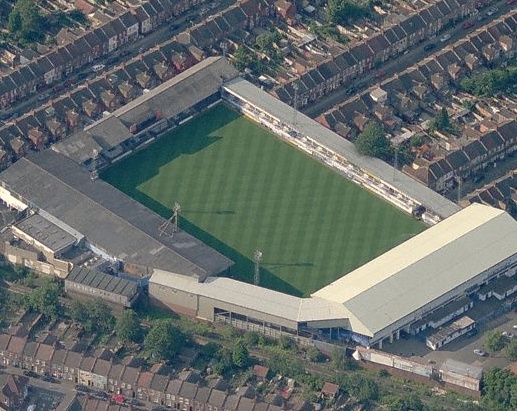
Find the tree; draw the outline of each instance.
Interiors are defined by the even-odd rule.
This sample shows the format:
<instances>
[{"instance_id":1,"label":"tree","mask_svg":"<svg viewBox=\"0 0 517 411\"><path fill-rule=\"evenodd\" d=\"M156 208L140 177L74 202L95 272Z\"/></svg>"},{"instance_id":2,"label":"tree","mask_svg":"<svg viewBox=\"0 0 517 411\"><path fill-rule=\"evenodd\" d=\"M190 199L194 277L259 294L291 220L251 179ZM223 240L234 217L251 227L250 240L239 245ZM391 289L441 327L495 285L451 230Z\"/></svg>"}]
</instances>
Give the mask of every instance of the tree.
<instances>
[{"instance_id":1,"label":"tree","mask_svg":"<svg viewBox=\"0 0 517 411\"><path fill-rule=\"evenodd\" d=\"M215 361L213 367L214 372L220 375L223 375L229 372L234 366L233 362L233 358L232 351L227 348L220 346L216 353L214 357Z\"/></svg>"},{"instance_id":2,"label":"tree","mask_svg":"<svg viewBox=\"0 0 517 411\"><path fill-rule=\"evenodd\" d=\"M502 335L500 331L494 331L489 334L487 338L486 343L488 349L493 352L502 350L508 344L509 340L506 336Z\"/></svg>"},{"instance_id":3,"label":"tree","mask_svg":"<svg viewBox=\"0 0 517 411\"><path fill-rule=\"evenodd\" d=\"M84 327L85 331L89 332L100 331L98 332L108 333L112 331L115 324L115 320L110 307L101 300L97 299L91 303L84 303L79 301L75 301L70 305L69 314L72 319Z\"/></svg>"},{"instance_id":4,"label":"tree","mask_svg":"<svg viewBox=\"0 0 517 411\"><path fill-rule=\"evenodd\" d=\"M240 71L244 70L250 66L253 59L253 54L247 47L243 46L239 46L233 55L233 65Z\"/></svg>"},{"instance_id":5,"label":"tree","mask_svg":"<svg viewBox=\"0 0 517 411\"><path fill-rule=\"evenodd\" d=\"M232 350L232 359L233 363L236 367L243 368L247 366L249 362L249 352L244 341L242 339L238 339Z\"/></svg>"},{"instance_id":6,"label":"tree","mask_svg":"<svg viewBox=\"0 0 517 411\"><path fill-rule=\"evenodd\" d=\"M69 308L69 314L73 321L74 321L80 324L84 324L88 319L88 314L87 307L82 302L78 300L74 300L71 304Z\"/></svg>"},{"instance_id":7,"label":"tree","mask_svg":"<svg viewBox=\"0 0 517 411\"><path fill-rule=\"evenodd\" d=\"M487 370L484 374L483 399L483 405L488 409L493 410L516 409L512 405L516 404L516 399L517 377L507 370L496 368Z\"/></svg>"},{"instance_id":8,"label":"tree","mask_svg":"<svg viewBox=\"0 0 517 411\"><path fill-rule=\"evenodd\" d=\"M393 150L391 142L386 138L385 133L381 125L377 122L371 121L366 126L364 130L357 137L355 141L355 145L359 153L366 156L376 157L385 160L389 159Z\"/></svg>"},{"instance_id":9,"label":"tree","mask_svg":"<svg viewBox=\"0 0 517 411\"><path fill-rule=\"evenodd\" d=\"M357 375L350 379L350 383L348 387L349 394L358 400L358 401L363 402L370 400L378 400L379 391L377 383L373 379L359 375Z\"/></svg>"},{"instance_id":10,"label":"tree","mask_svg":"<svg viewBox=\"0 0 517 411\"><path fill-rule=\"evenodd\" d=\"M185 343L185 337L169 318L154 321L144 341L145 350L154 358L160 360L172 360Z\"/></svg>"},{"instance_id":11,"label":"tree","mask_svg":"<svg viewBox=\"0 0 517 411\"><path fill-rule=\"evenodd\" d=\"M307 358L312 362L319 362L323 361L324 357L320 351L315 347L311 347L307 352Z\"/></svg>"},{"instance_id":12,"label":"tree","mask_svg":"<svg viewBox=\"0 0 517 411\"><path fill-rule=\"evenodd\" d=\"M40 313L46 317L53 320L57 319L62 311L62 307L59 298L61 295L61 288L59 284L53 280L45 279L42 285L24 296L23 304L27 309L31 309Z\"/></svg>"},{"instance_id":13,"label":"tree","mask_svg":"<svg viewBox=\"0 0 517 411\"><path fill-rule=\"evenodd\" d=\"M36 41L41 41L44 37L43 32L45 20L41 13L39 8L35 2L35 0L18 0L9 15L8 24L9 31L19 38L29 42Z\"/></svg>"},{"instance_id":14,"label":"tree","mask_svg":"<svg viewBox=\"0 0 517 411\"><path fill-rule=\"evenodd\" d=\"M431 126L431 130L432 129L440 131L447 131L451 129L450 117L446 108L442 106L442 108L437 114L432 122Z\"/></svg>"},{"instance_id":15,"label":"tree","mask_svg":"<svg viewBox=\"0 0 517 411\"><path fill-rule=\"evenodd\" d=\"M513 360L517 360L517 340L513 339L509 342L509 343L506 348L506 352L509 358Z\"/></svg>"},{"instance_id":16,"label":"tree","mask_svg":"<svg viewBox=\"0 0 517 411\"><path fill-rule=\"evenodd\" d=\"M125 343L136 342L140 341L142 335L142 331L139 320L136 314L133 310L124 310L121 314L116 321L115 328L115 332L118 337L121 341Z\"/></svg>"},{"instance_id":17,"label":"tree","mask_svg":"<svg viewBox=\"0 0 517 411\"><path fill-rule=\"evenodd\" d=\"M326 17L328 22L334 24L339 24L343 25L360 18L369 15L369 5L362 5L356 2L349 0L328 0L326 11Z\"/></svg>"}]
</instances>

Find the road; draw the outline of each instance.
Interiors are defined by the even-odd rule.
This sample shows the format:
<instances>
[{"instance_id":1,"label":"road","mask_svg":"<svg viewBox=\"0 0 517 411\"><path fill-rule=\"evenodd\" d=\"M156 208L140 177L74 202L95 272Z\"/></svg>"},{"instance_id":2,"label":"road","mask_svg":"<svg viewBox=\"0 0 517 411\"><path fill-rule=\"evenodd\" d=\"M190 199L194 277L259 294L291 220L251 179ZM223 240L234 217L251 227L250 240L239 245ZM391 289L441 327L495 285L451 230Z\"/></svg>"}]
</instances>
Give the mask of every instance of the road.
<instances>
[{"instance_id":1,"label":"road","mask_svg":"<svg viewBox=\"0 0 517 411\"><path fill-rule=\"evenodd\" d=\"M503 1L492 3L490 7L497 7L498 11L490 17L490 20L487 18L480 22L473 18L476 22L472 28L463 30L462 26L466 20L462 21L449 29L442 32L437 36L421 43L417 46L412 48L405 54L400 55L382 65L378 70L386 73L382 78L387 78L412 66L417 62L434 53L437 49L442 48L457 41L486 24L503 14L507 13L512 7ZM343 87L338 89L319 100L309 105L304 107L301 111L309 117L314 118L352 97L346 91L351 85L356 88L355 95L359 94L371 86L381 81L376 75L378 71L373 69L367 75L354 79L347 87ZM435 44L436 48L431 51L425 52L424 47L431 43ZM439 38L448 33L450 37L447 41L441 42ZM479 16L486 15L486 8L479 13Z\"/></svg>"},{"instance_id":2,"label":"road","mask_svg":"<svg viewBox=\"0 0 517 411\"><path fill-rule=\"evenodd\" d=\"M66 93L68 89L73 88L89 79L101 76L103 72L108 71L120 64L124 60L128 60L135 56L171 39L175 35L185 30L189 27L202 21L207 15L202 16L201 14L193 11L184 15L179 16L175 19L166 23L154 31L145 36L140 36L136 41L125 44L111 54L104 56L99 59L68 76L64 76L60 81L54 83L46 88L39 90L38 94L25 98L16 104L4 110L0 110L0 114L4 117L14 116L18 117L31 110L47 103L49 99L56 99L61 95ZM225 9L234 4L237 0L223 0L212 3L216 6L211 9L210 14L214 14ZM104 64L105 67L103 71L95 73L92 69L94 64ZM207 5L212 4L207 1Z\"/></svg>"}]
</instances>

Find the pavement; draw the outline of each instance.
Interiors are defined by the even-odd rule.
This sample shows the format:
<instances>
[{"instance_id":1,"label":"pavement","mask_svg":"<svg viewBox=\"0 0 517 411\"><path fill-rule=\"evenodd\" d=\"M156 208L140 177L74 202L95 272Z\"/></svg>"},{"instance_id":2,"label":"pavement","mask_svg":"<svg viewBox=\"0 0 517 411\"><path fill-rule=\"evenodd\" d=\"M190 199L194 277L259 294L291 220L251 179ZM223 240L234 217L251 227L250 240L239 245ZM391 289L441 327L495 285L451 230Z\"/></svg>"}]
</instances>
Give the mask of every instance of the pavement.
<instances>
[{"instance_id":1,"label":"pavement","mask_svg":"<svg viewBox=\"0 0 517 411\"><path fill-rule=\"evenodd\" d=\"M426 346L423 338L413 337L396 341L392 344L384 344L383 349L384 351L432 364L438 367L447 359L450 358L465 363L488 368L498 367L503 368L511 364L513 361L509 359L503 351L494 353L490 353L486 345L487 336L494 330L501 333L505 331L516 335L513 337L517 339L517 330L512 327L517 324L517 313L514 311L510 311L477 328L478 332L477 335L471 337L464 335L446 345L437 351L433 351ZM489 354L486 356L481 356L474 353L475 349L483 350ZM469 315L468 310L464 315Z\"/></svg>"}]
</instances>

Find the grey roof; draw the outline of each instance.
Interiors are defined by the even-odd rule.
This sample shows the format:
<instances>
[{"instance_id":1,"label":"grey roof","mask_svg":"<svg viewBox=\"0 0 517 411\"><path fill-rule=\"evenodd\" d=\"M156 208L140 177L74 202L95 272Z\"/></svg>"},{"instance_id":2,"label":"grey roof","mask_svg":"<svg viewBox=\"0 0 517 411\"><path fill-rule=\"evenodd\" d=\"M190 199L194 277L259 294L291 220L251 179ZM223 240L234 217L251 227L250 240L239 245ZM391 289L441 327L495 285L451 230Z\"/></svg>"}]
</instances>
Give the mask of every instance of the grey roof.
<instances>
[{"instance_id":1,"label":"grey roof","mask_svg":"<svg viewBox=\"0 0 517 411\"><path fill-rule=\"evenodd\" d=\"M467 364L462 362L451 359L446 359L440 368L441 372L451 373L463 376L477 379L481 379L483 371L482 367L471 364Z\"/></svg>"},{"instance_id":2,"label":"grey roof","mask_svg":"<svg viewBox=\"0 0 517 411\"><path fill-rule=\"evenodd\" d=\"M63 249L75 243L76 238L63 229L59 227L39 214L34 214L16 224L15 227L19 230L25 233L54 252L58 252Z\"/></svg>"},{"instance_id":3,"label":"grey roof","mask_svg":"<svg viewBox=\"0 0 517 411\"><path fill-rule=\"evenodd\" d=\"M197 278L203 280L207 275L219 273L232 265L231 261L219 253L183 231L176 232L174 237L159 236L158 227L165 222L163 218L108 184L100 180L91 180L89 172L61 154L48 150L43 152L23 158L0 174L0 180L4 186L17 193L31 203L85 236L89 242L112 257L147 269L158 268Z\"/></svg>"},{"instance_id":4,"label":"grey roof","mask_svg":"<svg viewBox=\"0 0 517 411\"><path fill-rule=\"evenodd\" d=\"M121 295L127 297L132 297L137 291L137 284L131 281L95 270L91 270L80 266L76 266L71 271L65 280L65 282L71 282L85 285L92 288L96 288L108 292Z\"/></svg>"},{"instance_id":5,"label":"grey roof","mask_svg":"<svg viewBox=\"0 0 517 411\"><path fill-rule=\"evenodd\" d=\"M223 58L219 57L210 57L153 89L86 128L74 134L69 138L53 146L54 150L62 153L80 164L92 157L93 150L101 151L110 149L131 138L133 134L129 131L129 126L159 112L163 118L174 118L200 101L217 92L223 81L233 78L239 73Z\"/></svg>"},{"instance_id":6,"label":"grey roof","mask_svg":"<svg viewBox=\"0 0 517 411\"><path fill-rule=\"evenodd\" d=\"M425 206L444 218L449 216L460 210L459 206L415 180L378 159L359 155L352 143L303 114L298 112L296 128L301 134L307 136L333 151L345 157L348 161L382 180L419 203ZM262 107L266 111L278 119L283 123L288 124L292 122L292 108L242 78L238 77L225 84L225 88L247 100L258 107Z\"/></svg>"},{"instance_id":7,"label":"grey roof","mask_svg":"<svg viewBox=\"0 0 517 411\"><path fill-rule=\"evenodd\" d=\"M176 116L208 96L218 91L223 81L233 78L237 75L237 71L223 58L219 57L211 57L206 59L149 92L129 103L112 114L131 125L134 118L140 118L142 110L152 112L161 111L164 118L171 118Z\"/></svg>"}]
</instances>

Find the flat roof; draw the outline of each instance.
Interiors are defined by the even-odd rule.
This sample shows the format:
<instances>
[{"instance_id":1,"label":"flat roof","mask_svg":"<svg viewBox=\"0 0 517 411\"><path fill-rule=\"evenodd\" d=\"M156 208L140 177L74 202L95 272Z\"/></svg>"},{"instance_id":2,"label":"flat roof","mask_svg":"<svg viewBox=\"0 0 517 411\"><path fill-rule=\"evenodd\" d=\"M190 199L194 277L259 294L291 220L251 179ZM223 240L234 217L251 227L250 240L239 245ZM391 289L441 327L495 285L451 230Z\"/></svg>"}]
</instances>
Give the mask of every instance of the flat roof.
<instances>
[{"instance_id":1,"label":"flat roof","mask_svg":"<svg viewBox=\"0 0 517 411\"><path fill-rule=\"evenodd\" d=\"M477 379L481 379L483 371L482 367L471 364L464 363L453 359L447 358L443 363L440 368L440 372L452 373L463 376Z\"/></svg>"},{"instance_id":2,"label":"flat roof","mask_svg":"<svg viewBox=\"0 0 517 411\"><path fill-rule=\"evenodd\" d=\"M21 159L0 174L0 180L5 187L17 193L33 205L43 210L85 236L91 244L107 254L122 261L150 268L160 268L202 280L208 275L215 275L233 265L232 261L192 236L180 230L172 237L159 235L159 228L166 220L115 188L99 179L92 180L87 170L60 154L51 150L47 150Z\"/></svg>"},{"instance_id":3,"label":"flat roof","mask_svg":"<svg viewBox=\"0 0 517 411\"><path fill-rule=\"evenodd\" d=\"M517 237L517 222L504 211L480 204L473 204L364 265L312 294L316 297L341 303L358 318L361 324L373 335L391 324L420 309L450 291L464 284L486 270L517 253L515 241Z\"/></svg>"},{"instance_id":4,"label":"flat roof","mask_svg":"<svg viewBox=\"0 0 517 411\"><path fill-rule=\"evenodd\" d=\"M354 144L300 112L296 116L296 129L303 135L307 136L336 153L344 157L351 163L379 178L390 185L444 218L448 217L459 211L461 207L420 183L384 162L376 158L363 156L357 153ZM260 107L281 122L291 125L293 118L293 108L274 97L240 77L238 77L224 84L224 88L241 97L255 106Z\"/></svg>"},{"instance_id":5,"label":"flat roof","mask_svg":"<svg viewBox=\"0 0 517 411\"><path fill-rule=\"evenodd\" d=\"M34 214L19 222L14 226L19 230L50 249L54 252L58 252L63 249L75 243L76 238L64 230L42 216L38 214Z\"/></svg>"},{"instance_id":6,"label":"flat roof","mask_svg":"<svg viewBox=\"0 0 517 411\"><path fill-rule=\"evenodd\" d=\"M65 281L81 284L89 287L124 296L129 298L136 294L138 286L134 282L98 271L99 270L89 269L84 267L76 266L71 271L65 280Z\"/></svg>"}]
</instances>

